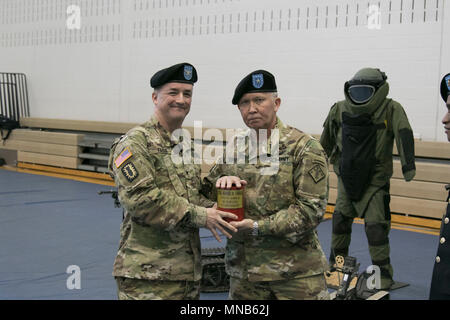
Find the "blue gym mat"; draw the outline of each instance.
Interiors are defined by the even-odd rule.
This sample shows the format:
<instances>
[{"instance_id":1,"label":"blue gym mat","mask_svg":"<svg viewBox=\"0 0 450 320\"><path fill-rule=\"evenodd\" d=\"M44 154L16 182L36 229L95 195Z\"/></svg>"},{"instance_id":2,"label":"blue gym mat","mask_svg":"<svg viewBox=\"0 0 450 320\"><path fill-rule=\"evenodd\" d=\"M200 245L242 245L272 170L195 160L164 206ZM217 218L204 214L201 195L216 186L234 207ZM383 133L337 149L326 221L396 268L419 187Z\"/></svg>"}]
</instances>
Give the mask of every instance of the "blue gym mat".
<instances>
[{"instance_id":1,"label":"blue gym mat","mask_svg":"<svg viewBox=\"0 0 450 320\"><path fill-rule=\"evenodd\" d=\"M119 230L122 217L122 209L114 208L113 199L108 195L97 195L98 190L111 190L106 186L31 174L0 170L0 300L16 299L49 300L59 299L112 300L117 299L115 280L112 276L112 267L119 241ZM394 280L410 284L409 286L392 291L390 296L391 300L428 299L432 270L438 243L437 236L393 229L390 234L391 246L391 260L394 267ZM355 256L361 264L360 271L368 267L371 263L363 225L353 223L353 233L350 255ZM331 232L331 221L324 221L318 228L319 237L325 254L329 255ZM208 230L201 229L200 235L204 247L224 246L213 238ZM80 290L67 283L73 276L67 268L71 266L78 266L80 270ZM201 300L213 299L220 300L227 299L228 293L201 293Z\"/></svg>"}]
</instances>

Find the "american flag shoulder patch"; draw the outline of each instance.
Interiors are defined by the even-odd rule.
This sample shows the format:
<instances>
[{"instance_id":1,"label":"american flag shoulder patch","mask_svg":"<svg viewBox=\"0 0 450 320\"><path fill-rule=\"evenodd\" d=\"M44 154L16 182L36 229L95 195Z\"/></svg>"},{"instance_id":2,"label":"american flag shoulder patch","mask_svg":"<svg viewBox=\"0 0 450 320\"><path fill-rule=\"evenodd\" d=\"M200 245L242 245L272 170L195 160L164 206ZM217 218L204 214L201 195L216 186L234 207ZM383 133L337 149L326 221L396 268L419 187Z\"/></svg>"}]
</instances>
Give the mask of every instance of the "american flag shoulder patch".
<instances>
[{"instance_id":1,"label":"american flag shoulder patch","mask_svg":"<svg viewBox=\"0 0 450 320\"><path fill-rule=\"evenodd\" d=\"M116 158L114 162L116 166L116 168L118 168L128 159L132 156L132 154L128 148L124 148L126 149L122 151L120 155Z\"/></svg>"}]
</instances>

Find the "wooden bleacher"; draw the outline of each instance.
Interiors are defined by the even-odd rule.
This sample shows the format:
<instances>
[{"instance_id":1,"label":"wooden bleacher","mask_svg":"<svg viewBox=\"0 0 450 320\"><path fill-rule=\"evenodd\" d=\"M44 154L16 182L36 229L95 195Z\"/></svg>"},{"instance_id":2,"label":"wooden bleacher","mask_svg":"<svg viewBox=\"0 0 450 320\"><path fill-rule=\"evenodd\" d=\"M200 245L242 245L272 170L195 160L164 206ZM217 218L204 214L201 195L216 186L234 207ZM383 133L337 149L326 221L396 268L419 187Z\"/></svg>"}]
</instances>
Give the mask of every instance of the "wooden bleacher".
<instances>
[{"instance_id":1,"label":"wooden bleacher","mask_svg":"<svg viewBox=\"0 0 450 320\"><path fill-rule=\"evenodd\" d=\"M112 133L121 134L125 133L130 129L139 124L135 123L109 122L94 121L76 120L57 119L39 118L34 118L31 117L27 118L21 118L20 123L21 127L35 128L42 129L42 128L49 129L54 129L61 130L89 132Z\"/></svg>"},{"instance_id":2,"label":"wooden bleacher","mask_svg":"<svg viewBox=\"0 0 450 320\"><path fill-rule=\"evenodd\" d=\"M99 179L112 185L108 175L96 173L87 173L77 169L81 161L79 156L83 149L80 144L86 132L110 133L120 135L137 125L136 123L123 123L71 120L34 118L22 118L21 123L21 129L14 130L7 141L0 141L0 150L17 150L18 167L28 171L40 171L48 173L53 170L60 175L76 176L78 171L85 178L91 174L94 180ZM399 159L394 161L394 172L391 182L391 210L393 214L393 221L401 222L406 224L439 228L441 218L447 205L445 185L450 183L450 143L442 142L430 142L415 140L416 166L416 175L412 182L404 182ZM335 204L337 193L337 178L330 165L330 179L329 206L331 213ZM202 176L206 175L211 165L204 162L202 166ZM213 141L203 141L202 148L204 149ZM220 129L224 140L226 139L225 129ZM192 136L194 138L194 129L187 127ZM216 139L215 145L224 146L221 142ZM395 147L393 155L398 155ZM207 157L204 161L213 159ZM65 169L70 171L60 172ZM208 129L204 128L203 133Z\"/></svg>"},{"instance_id":3,"label":"wooden bleacher","mask_svg":"<svg viewBox=\"0 0 450 320\"><path fill-rule=\"evenodd\" d=\"M78 156L81 150L79 143L84 135L75 133L51 132L23 129L14 129L6 141L0 141L0 149L13 150L17 150L17 160L21 162L26 162L44 164L52 166L62 167L76 169L79 162Z\"/></svg>"}]
</instances>

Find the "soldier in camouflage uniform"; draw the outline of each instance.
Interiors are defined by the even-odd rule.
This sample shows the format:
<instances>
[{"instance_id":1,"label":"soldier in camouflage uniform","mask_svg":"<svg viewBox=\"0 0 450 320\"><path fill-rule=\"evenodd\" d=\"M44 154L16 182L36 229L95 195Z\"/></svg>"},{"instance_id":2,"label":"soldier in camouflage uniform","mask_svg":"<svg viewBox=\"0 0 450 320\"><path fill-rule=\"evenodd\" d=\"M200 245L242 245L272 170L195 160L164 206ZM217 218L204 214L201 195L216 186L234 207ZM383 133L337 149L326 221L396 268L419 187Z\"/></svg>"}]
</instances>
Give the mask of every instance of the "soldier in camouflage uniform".
<instances>
[{"instance_id":1,"label":"soldier in camouflage uniform","mask_svg":"<svg viewBox=\"0 0 450 320\"><path fill-rule=\"evenodd\" d=\"M268 71L258 70L245 77L236 88L232 104L237 104L244 121L249 128L261 132L266 128L268 138L277 131L279 135L279 155L275 162L264 162L260 155L253 163L249 149L249 142L235 152L247 157L246 163L224 164L216 163L205 178L202 192L212 199L216 199L217 188L230 188L233 184L238 187L245 184L245 220L229 222L239 230L227 243L226 252L226 271L231 276L229 299L329 299L324 273L327 268L327 262L318 239L316 228L321 221L326 208L328 193L328 172L326 155L319 142L310 136L292 127L283 124L275 115L282 101L277 97L275 78ZM272 155L273 144L268 147Z\"/></svg>"},{"instance_id":2,"label":"soldier in camouflage uniform","mask_svg":"<svg viewBox=\"0 0 450 320\"><path fill-rule=\"evenodd\" d=\"M356 73L354 77L345 84L345 99L333 105L325 122L320 141L330 159L338 178L338 193L334 212L330 264L334 263L335 255L347 256L350 243L353 219L357 217L364 218L372 264L380 267L381 275L381 289L389 289L393 282L393 269L390 262L389 232L391 219L389 206L390 200L390 181L393 171L393 144L395 139L401 162L403 175L406 181L412 180L415 175L414 140L411 128L404 110L398 102L388 98L389 88L386 75L378 69L364 68Z\"/></svg>"},{"instance_id":3,"label":"soldier in camouflage uniform","mask_svg":"<svg viewBox=\"0 0 450 320\"><path fill-rule=\"evenodd\" d=\"M199 281L202 275L199 231L198 227L205 227L211 230L219 240L216 228L229 237L231 236L224 228L237 231L221 217L236 218L235 215L212 208L215 204L199 194L201 182L199 165L172 162L172 148L180 142L170 135L176 129L180 128L184 119L190 110L193 86L197 79L196 69L188 63L181 63L158 72L151 78L151 85L155 90L152 96L155 107L155 113L148 122L132 129L124 136L114 143L111 149L109 163L110 174L114 177L120 201L126 213L121 229L121 236L118 253L114 262L113 274L117 282L119 299L199 299Z\"/></svg>"}]
</instances>

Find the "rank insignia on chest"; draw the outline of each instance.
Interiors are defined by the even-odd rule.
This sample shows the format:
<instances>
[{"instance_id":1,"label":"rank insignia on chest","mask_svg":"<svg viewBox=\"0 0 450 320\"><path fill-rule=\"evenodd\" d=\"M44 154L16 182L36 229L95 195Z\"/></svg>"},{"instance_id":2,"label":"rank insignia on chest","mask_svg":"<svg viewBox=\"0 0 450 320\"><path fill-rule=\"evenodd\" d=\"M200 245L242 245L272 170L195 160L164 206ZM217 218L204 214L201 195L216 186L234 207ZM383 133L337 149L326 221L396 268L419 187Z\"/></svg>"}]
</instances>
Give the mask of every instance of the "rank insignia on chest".
<instances>
[{"instance_id":1,"label":"rank insignia on chest","mask_svg":"<svg viewBox=\"0 0 450 320\"><path fill-rule=\"evenodd\" d=\"M308 171L309 174L312 178L316 184L326 177L324 176L326 176L321 167L319 164L318 164Z\"/></svg>"},{"instance_id":2,"label":"rank insignia on chest","mask_svg":"<svg viewBox=\"0 0 450 320\"><path fill-rule=\"evenodd\" d=\"M121 169L122 172L126 179L130 182L134 181L138 176L139 174L136 168L133 163L130 162Z\"/></svg>"}]
</instances>

